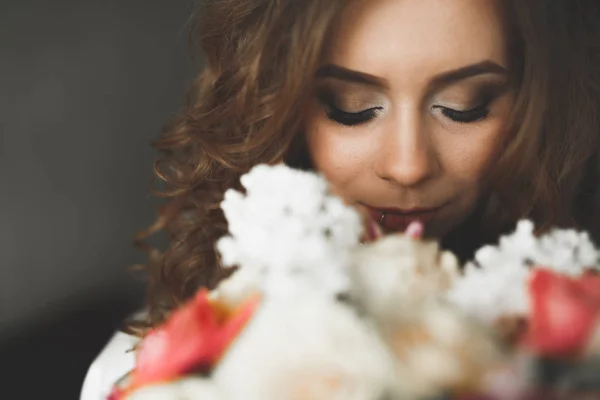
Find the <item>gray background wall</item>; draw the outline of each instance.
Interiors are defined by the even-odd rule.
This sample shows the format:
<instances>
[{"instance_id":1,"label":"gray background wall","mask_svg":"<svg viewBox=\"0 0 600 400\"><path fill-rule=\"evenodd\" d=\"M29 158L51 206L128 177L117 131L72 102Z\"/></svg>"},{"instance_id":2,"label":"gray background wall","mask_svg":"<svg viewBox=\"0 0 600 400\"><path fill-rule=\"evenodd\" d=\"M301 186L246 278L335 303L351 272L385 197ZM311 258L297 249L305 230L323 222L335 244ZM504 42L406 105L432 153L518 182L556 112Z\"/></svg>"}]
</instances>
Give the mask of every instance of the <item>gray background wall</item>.
<instances>
[{"instance_id":1,"label":"gray background wall","mask_svg":"<svg viewBox=\"0 0 600 400\"><path fill-rule=\"evenodd\" d=\"M153 155L149 143L181 104L186 86L194 70L188 58L185 24L193 9L193 0L119 0L85 1L1 0L0 9L0 359L4 379L6 373L24 378L32 371L44 371L45 393L52 398L75 399L86 367L124 315L141 305L141 287L126 271L127 266L144 259L131 243L134 233L152 221L154 203L147 198ZM17 398L31 398L21 391Z\"/></svg>"}]
</instances>

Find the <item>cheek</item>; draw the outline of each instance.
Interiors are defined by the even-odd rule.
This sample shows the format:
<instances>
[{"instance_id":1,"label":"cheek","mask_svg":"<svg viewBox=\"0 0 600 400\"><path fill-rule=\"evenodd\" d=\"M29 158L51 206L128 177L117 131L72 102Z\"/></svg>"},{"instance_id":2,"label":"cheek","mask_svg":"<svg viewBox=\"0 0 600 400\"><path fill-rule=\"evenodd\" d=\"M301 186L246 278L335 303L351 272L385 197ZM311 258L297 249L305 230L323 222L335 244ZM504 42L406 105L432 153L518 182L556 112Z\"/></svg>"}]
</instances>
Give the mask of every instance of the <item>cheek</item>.
<instances>
[{"instance_id":1,"label":"cheek","mask_svg":"<svg viewBox=\"0 0 600 400\"><path fill-rule=\"evenodd\" d=\"M310 153L315 169L321 173L330 181L334 188L343 189L361 179L364 174L369 170L375 149L376 141L369 140L365 132L356 132L336 126L325 117L310 118L306 131L308 149Z\"/></svg>"},{"instance_id":2,"label":"cheek","mask_svg":"<svg viewBox=\"0 0 600 400\"><path fill-rule=\"evenodd\" d=\"M444 132L438 140L438 154L445 173L453 177L453 180L467 184L478 183L485 179L500 154L506 135L505 123L499 121L489 121L478 126L466 127L459 132Z\"/></svg>"},{"instance_id":3,"label":"cheek","mask_svg":"<svg viewBox=\"0 0 600 400\"><path fill-rule=\"evenodd\" d=\"M500 155L509 136L508 129L510 114L514 104L514 93L511 91L497 101L495 107L493 107L488 118L478 123L462 125L454 125L439 136L441 140L446 141L445 145L440 147L447 171L454 174L456 178L461 179L471 184L486 183L485 181Z\"/></svg>"}]
</instances>

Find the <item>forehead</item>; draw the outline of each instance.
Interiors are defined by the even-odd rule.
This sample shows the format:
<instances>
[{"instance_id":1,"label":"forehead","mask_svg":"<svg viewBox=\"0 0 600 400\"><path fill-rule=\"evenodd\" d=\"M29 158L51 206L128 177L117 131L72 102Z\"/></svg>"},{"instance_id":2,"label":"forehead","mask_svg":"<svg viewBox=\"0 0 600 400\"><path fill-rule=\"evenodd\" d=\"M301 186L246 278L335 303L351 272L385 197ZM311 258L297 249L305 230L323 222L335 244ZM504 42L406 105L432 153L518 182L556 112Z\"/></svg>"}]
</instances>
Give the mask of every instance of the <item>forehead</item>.
<instances>
[{"instance_id":1,"label":"forehead","mask_svg":"<svg viewBox=\"0 0 600 400\"><path fill-rule=\"evenodd\" d=\"M339 25L331 40L327 55L326 62L382 77L400 79L407 76L412 80L433 75L445 71L488 60L507 66L507 42L502 9L498 0L352 0L339 20Z\"/></svg>"}]
</instances>

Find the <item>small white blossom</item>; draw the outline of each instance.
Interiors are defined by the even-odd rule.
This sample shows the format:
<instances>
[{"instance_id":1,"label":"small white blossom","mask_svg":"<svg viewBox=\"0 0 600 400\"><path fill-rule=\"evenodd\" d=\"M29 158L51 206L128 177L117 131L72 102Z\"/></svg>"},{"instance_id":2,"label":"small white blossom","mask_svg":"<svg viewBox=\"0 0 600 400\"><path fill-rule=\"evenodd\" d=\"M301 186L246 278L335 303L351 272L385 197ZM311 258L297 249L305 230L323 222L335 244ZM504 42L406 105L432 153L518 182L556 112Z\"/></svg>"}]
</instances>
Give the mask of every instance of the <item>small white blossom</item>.
<instances>
[{"instance_id":1,"label":"small white blossom","mask_svg":"<svg viewBox=\"0 0 600 400\"><path fill-rule=\"evenodd\" d=\"M348 289L348 278L342 269L348 260L350 250L358 244L363 229L360 216L356 210L344 204L342 200L330 193L326 179L314 173L295 170L283 165L271 166L259 165L242 177L241 182L247 191L245 195L232 190L226 192L222 207L228 222L230 235L219 240L217 246L224 264L229 266L236 265L245 271L247 281L261 282L259 290L270 296L287 296L300 293L305 294L307 290L329 294L335 294ZM250 275L258 277L255 281Z\"/></svg>"},{"instance_id":2,"label":"small white blossom","mask_svg":"<svg viewBox=\"0 0 600 400\"><path fill-rule=\"evenodd\" d=\"M600 254L591 241L587 233L568 229L556 229L538 238L534 234L534 224L530 221L524 220L519 222L514 233L501 238L498 246L485 246L475 253L475 261L465 266L463 276L457 280L448 294L448 300L480 320L490 323L504 315L527 315L529 311L529 303L527 291L527 280L533 267L543 267L572 276L579 276L587 269L600 269Z\"/></svg>"},{"instance_id":3,"label":"small white blossom","mask_svg":"<svg viewBox=\"0 0 600 400\"><path fill-rule=\"evenodd\" d=\"M527 315L529 307L526 288L526 281L529 274L529 270L520 265L516 265L497 268L480 268L469 263L465 268L463 276L457 280L447 295L449 301L477 319L489 324L497 320L500 316L509 315Z\"/></svg>"},{"instance_id":4,"label":"small white blossom","mask_svg":"<svg viewBox=\"0 0 600 400\"><path fill-rule=\"evenodd\" d=\"M571 276L578 276L586 269L593 268L600 269L600 254L591 241L587 232L581 232L571 229L555 229L538 238L534 233L534 224L528 220L522 220L517 225L516 231L512 234L501 238L498 246L485 246L476 253L475 258L476 263L484 268L494 268L509 265L516 265L521 267L534 266L543 266Z\"/></svg>"}]
</instances>

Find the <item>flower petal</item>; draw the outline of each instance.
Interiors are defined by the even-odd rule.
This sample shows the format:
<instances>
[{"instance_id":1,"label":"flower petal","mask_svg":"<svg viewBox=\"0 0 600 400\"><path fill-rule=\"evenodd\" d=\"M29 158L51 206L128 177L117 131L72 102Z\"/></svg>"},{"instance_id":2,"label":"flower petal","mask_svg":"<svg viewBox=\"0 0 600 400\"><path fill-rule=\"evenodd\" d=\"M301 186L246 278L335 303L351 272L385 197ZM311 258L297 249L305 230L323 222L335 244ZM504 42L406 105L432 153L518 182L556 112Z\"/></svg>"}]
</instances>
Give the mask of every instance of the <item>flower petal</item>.
<instances>
[{"instance_id":1,"label":"flower petal","mask_svg":"<svg viewBox=\"0 0 600 400\"><path fill-rule=\"evenodd\" d=\"M212 368L232 341L240 332L253 314L258 298L254 297L244 303L236 310L229 310L211 301L207 290L201 290L189 303L173 313L166 323L149 334L142 343L133 377L131 388L136 388L152 383L167 381L193 371Z\"/></svg>"},{"instance_id":2,"label":"flower petal","mask_svg":"<svg viewBox=\"0 0 600 400\"><path fill-rule=\"evenodd\" d=\"M529 328L526 338L527 345L544 355L551 356L573 356L578 354L586 344L600 313L600 302L595 300L582 288L595 287L596 282L585 282L586 277L575 279L544 268L538 268L533 271L529 284L529 288L532 304L532 311Z\"/></svg>"}]
</instances>

